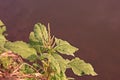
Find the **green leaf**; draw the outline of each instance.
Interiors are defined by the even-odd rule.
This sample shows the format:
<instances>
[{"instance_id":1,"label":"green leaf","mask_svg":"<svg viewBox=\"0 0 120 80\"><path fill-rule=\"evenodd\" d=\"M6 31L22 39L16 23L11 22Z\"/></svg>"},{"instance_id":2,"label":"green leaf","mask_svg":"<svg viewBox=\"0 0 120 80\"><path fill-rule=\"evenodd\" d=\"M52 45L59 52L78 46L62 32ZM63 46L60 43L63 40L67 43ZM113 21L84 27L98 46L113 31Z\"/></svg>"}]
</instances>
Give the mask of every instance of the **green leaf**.
<instances>
[{"instance_id":1,"label":"green leaf","mask_svg":"<svg viewBox=\"0 0 120 80\"><path fill-rule=\"evenodd\" d=\"M38 23L34 25L37 26L38 26L41 31L42 32L40 32L45 39L46 41L48 38L48 33L45 25L41 24L42 23Z\"/></svg>"},{"instance_id":2,"label":"green leaf","mask_svg":"<svg viewBox=\"0 0 120 80\"><path fill-rule=\"evenodd\" d=\"M86 75L90 75L94 76L97 75L93 68L91 64L87 63L86 63L82 60L78 59L80 58L76 58L72 60L70 60L72 61L68 64L71 69L72 67L73 72L77 75L79 76Z\"/></svg>"},{"instance_id":3,"label":"green leaf","mask_svg":"<svg viewBox=\"0 0 120 80\"><path fill-rule=\"evenodd\" d=\"M36 38L37 39L43 43L45 39L47 42L48 38L48 35L46 27L40 23L36 23L38 24L35 24L34 30L34 34Z\"/></svg>"},{"instance_id":4,"label":"green leaf","mask_svg":"<svg viewBox=\"0 0 120 80\"><path fill-rule=\"evenodd\" d=\"M4 24L0 19L0 26L3 26Z\"/></svg>"},{"instance_id":5,"label":"green leaf","mask_svg":"<svg viewBox=\"0 0 120 80\"><path fill-rule=\"evenodd\" d=\"M4 48L4 45L6 41L7 41L5 37L4 33L6 30L6 28L1 20L0 21L0 53L1 53L7 50Z\"/></svg>"},{"instance_id":6,"label":"green leaf","mask_svg":"<svg viewBox=\"0 0 120 80\"><path fill-rule=\"evenodd\" d=\"M57 74L60 74L60 68L59 64L55 58L50 54L46 53L43 53L42 57L47 58L50 64L50 66L52 70L53 71Z\"/></svg>"},{"instance_id":7,"label":"green leaf","mask_svg":"<svg viewBox=\"0 0 120 80\"><path fill-rule=\"evenodd\" d=\"M39 44L39 41L35 36L34 32L31 32L29 38L30 41L35 42L37 43L35 44Z\"/></svg>"},{"instance_id":8,"label":"green leaf","mask_svg":"<svg viewBox=\"0 0 120 80\"><path fill-rule=\"evenodd\" d=\"M73 53L74 53L79 49L75 47L70 44L66 41L59 39L55 38L55 40L57 47L56 45L55 50L63 54L75 56L74 55Z\"/></svg>"},{"instance_id":9,"label":"green leaf","mask_svg":"<svg viewBox=\"0 0 120 80\"><path fill-rule=\"evenodd\" d=\"M66 77L65 73L61 72L60 75L56 74L53 75L55 76L52 76L50 80L68 80Z\"/></svg>"},{"instance_id":10,"label":"green leaf","mask_svg":"<svg viewBox=\"0 0 120 80\"><path fill-rule=\"evenodd\" d=\"M13 63L13 60L11 58L7 57L0 57L0 65L4 66L2 67L0 67L1 68L8 69L11 63Z\"/></svg>"},{"instance_id":11,"label":"green leaf","mask_svg":"<svg viewBox=\"0 0 120 80\"><path fill-rule=\"evenodd\" d=\"M36 73L35 72L30 66L29 66L25 64L21 67L20 71L23 73L28 74Z\"/></svg>"},{"instance_id":12,"label":"green leaf","mask_svg":"<svg viewBox=\"0 0 120 80\"><path fill-rule=\"evenodd\" d=\"M33 48L34 47L38 53L40 53L44 52L44 42L48 40L48 33L46 28L43 24L39 23L37 23L36 25L35 23L34 30L34 31L30 33L29 39L30 41L30 46L31 44Z\"/></svg>"},{"instance_id":13,"label":"green leaf","mask_svg":"<svg viewBox=\"0 0 120 80\"><path fill-rule=\"evenodd\" d=\"M27 57L27 59L31 62L37 61L38 57L36 54L34 54Z\"/></svg>"},{"instance_id":14,"label":"green leaf","mask_svg":"<svg viewBox=\"0 0 120 80\"><path fill-rule=\"evenodd\" d=\"M60 68L61 71L64 72L65 72L67 67L68 61L63 58L61 58L63 57L58 54L55 53L51 55L53 55L53 56L59 64Z\"/></svg>"},{"instance_id":15,"label":"green leaf","mask_svg":"<svg viewBox=\"0 0 120 80\"><path fill-rule=\"evenodd\" d=\"M3 33L6 31L6 28L1 20L0 21L0 40L5 41L6 41L6 39Z\"/></svg>"},{"instance_id":16,"label":"green leaf","mask_svg":"<svg viewBox=\"0 0 120 80\"><path fill-rule=\"evenodd\" d=\"M9 41L5 43L5 48L7 48L9 50L13 51L13 52L18 54L22 56L24 58L26 58L32 55L36 55L36 52L34 48L30 47L31 46L26 43L22 41L11 42Z\"/></svg>"},{"instance_id":17,"label":"green leaf","mask_svg":"<svg viewBox=\"0 0 120 80\"><path fill-rule=\"evenodd\" d=\"M68 80L65 74L65 73L67 66L68 61L64 59L58 54L54 53L52 54L44 53L42 57L47 58L50 63L50 68L51 66L53 73L54 71L54 75L51 75L51 79L49 80Z\"/></svg>"}]
</instances>

